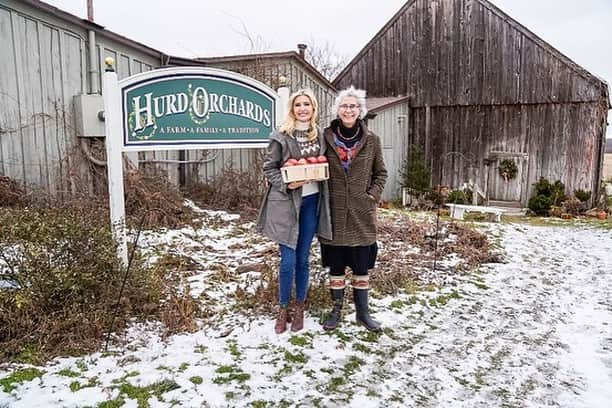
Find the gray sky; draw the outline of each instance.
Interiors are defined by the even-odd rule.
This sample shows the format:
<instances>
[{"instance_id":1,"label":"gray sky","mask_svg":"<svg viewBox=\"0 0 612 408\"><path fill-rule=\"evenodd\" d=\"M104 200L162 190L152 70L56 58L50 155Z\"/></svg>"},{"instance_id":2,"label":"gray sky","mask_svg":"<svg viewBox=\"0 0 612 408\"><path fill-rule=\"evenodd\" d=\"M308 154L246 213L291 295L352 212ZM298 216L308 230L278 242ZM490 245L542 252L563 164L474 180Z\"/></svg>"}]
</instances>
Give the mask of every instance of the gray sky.
<instances>
[{"instance_id":1,"label":"gray sky","mask_svg":"<svg viewBox=\"0 0 612 408\"><path fill-rule=\"evenodd\" d=\"M207 0L94 0L94 20L108 29L172 55L187 57L228 55L247 53L252 49L244 34L246 28L259 51L285 51L295 49L297 43L314 41L321 46L327 41L350 60L402 6L407 0L310 0L306 2L286 0ZM491 2L577 63L594 74L612 84L612 46L609 27L612 20L612 0L491 0ZM86 0L43 0L80 17L86 18ZM608 127L608 137L612 137L612 127Z\"/></svg>"}]
</instances>

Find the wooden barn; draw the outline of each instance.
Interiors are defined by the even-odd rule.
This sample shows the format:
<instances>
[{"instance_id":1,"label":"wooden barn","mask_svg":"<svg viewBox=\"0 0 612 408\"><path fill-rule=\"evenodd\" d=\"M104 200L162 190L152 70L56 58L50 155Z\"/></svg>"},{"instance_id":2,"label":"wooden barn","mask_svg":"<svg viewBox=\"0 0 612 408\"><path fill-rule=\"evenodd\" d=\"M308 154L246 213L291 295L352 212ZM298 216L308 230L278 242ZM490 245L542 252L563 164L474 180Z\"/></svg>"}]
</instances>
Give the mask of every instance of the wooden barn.
<instances>
[{"instance_id":1,"label":"wooden barn","mask_svg":"<svg viewBox=\"0 0 612 408\"><path fill-rule=\"evenodd\" d=\"M209 66L231 70L253 76L276 89L280 75L286 77L291 88L310 86L323 102L324 117L335 92L334 87L296 51L194 60L172 56L108 30L92 21L81 18L38 0L5 0L0 3L0 175L16 180L30 193L58 196L69 196L76 193L90 193L106 189L97 179L106 175L104 156L104 125L97 118L97 110L93 111L95 126L79 126L79 107L82 100L102 111L101 75L104 70L104 59L109 56L115 59L117 73L120 79L164 66ZM128 153L129 160L140 168L154 167L165 171L171 181L177 184L210 180L230 164L237 170L251 170L262 149L222 149L203 151L164 151Z\"/></svg>"},{"instance_id":2,"label":"wooden barn","mask_svg":"<svg viewBox=\"0 0 612 408\"><path fill-rule=\"evenodd\" d=\"M418 144L423 150L432 172L432 185L444 184L456 188L472 178L491 201L526 206L534 183L541 177L564 182L568 194L578 189L598 192L602 174L607 112L609 108L608 84L575 63L486 0L409 0L357 55L333 82L338 90L353 85L367 90L370 98L408 97L407 110L383 127L389 132L403 132L385 136L399 141L398 148L407 149ZM510 160L516 167L515 178L502 177L499 165L503 162L506 169ZM391 189L398 191L397 182Z\"/></svg>"}]
</instances>

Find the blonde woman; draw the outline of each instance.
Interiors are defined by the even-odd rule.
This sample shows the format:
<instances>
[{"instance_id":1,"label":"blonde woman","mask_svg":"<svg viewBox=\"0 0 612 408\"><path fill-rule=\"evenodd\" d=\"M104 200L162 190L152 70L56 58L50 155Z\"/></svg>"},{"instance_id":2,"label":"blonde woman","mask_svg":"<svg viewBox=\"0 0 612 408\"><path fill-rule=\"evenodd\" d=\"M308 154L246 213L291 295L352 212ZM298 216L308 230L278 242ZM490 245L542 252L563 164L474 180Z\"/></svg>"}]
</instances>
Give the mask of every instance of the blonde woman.
<instances>
[{"instance_id":1,"label":"blonde woman","mask_svg":"<svg viewBox=\"0 0 612 408\"><path fill-rule=\"evenodd\" d=\"M270 135L263 168L268 184L268 188L263 200L257 223L257 230L279 244L280 254L279 281L279 309L275 324L275 332L279 334L285 331L291 319L288 308L293 288L295 288L295 311L291 325L292 332L303 329L305 300L309 283L309 253L311 244L315 234L326 239L331 239L331 226L329 212L327 181L309 183L299 182L284 183L279 169L290 159L303 159L325 155L325 145L322 133L317 126L318 106L317 101L312 91L308 89L301 89L291 95L289 99L287 116L279 129Z\"/></svg>"}]
</instances>

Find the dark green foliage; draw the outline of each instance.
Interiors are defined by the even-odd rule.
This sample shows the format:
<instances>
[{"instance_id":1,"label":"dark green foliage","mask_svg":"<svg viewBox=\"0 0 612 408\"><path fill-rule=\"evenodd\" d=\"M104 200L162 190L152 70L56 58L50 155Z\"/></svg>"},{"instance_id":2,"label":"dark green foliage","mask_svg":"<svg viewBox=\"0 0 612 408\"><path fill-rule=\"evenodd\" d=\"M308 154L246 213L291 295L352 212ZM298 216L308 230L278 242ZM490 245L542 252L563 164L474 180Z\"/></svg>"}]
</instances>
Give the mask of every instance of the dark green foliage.
<instances>
[{"instance_id":1,"label":"dark green foliage","mask_svg":"<svg viewBox=\"0 0 612 408\"><path fill-rule=\"evenodd\" d=\"M552 208L552 200L550 197L543 195L537 195L532 197L531 197L528 203L528 208L532 211L537 215L544 216L548 215L548 211Z\"/></svg>"},{"instance_id":2,"label":"dark green foliage","mask_svg":"<svg viewBox=\"0 0 612 408\"><path fill-rule=\"evenodd\" d=\"M510 159L504 159L500 161L498 167L498 171L501 177L507 178L509 180L514 179L518 173L518 169L516 164L514 160Z\"/></svg>"},{"instance_id":3,"label":"dark green foliage","mask_svg":"<svg viewBox=\"0 0 612 408\"><path fill-rule=\"evenodd\" d=\"M406 158L403 163L400 173L402 187L407 188L411 194L421 194L430 190L430 183L431 175L425 159L425 155L420 147L416 145L411 145Z\"/></svg>"},{"instance_id":4,"label":"dark green foliage","mask_svg":"<svg viewBox=\"0 0 612 408\"><path fill-rule=\"evenodd\" d=\"M574 191L574 196L579 200L582 202L586 202L590 200L591 196L591 191L588 191L582 190L581 189L579 190Z\"/></svg>"},{"instance_id":5,"label":"dark green foliage","mask_svg":"<svg viewBox=\"0 0 612 408\"><path fill-rule=\"evenodd\" d=\"M447 203L460 204L471 204L472 196L471 191L461 190L453 190L449 192L446 201Z\"/></svg>"},{"instance_id":6,"label":"dark green foliage","mask_svg":"<svg viewBox=\"0 0 612 408\"><path fill-rule=\"evenodd\" d=\"M554 183L550 183L548 180L542 177L539 181L533 184L534 188L534 194L530 199L527 206L537 215L546 216L548 213L552 206L561 206L561 203L566 200L564 184L559 180Z\"/></svg>"}]
</instances>

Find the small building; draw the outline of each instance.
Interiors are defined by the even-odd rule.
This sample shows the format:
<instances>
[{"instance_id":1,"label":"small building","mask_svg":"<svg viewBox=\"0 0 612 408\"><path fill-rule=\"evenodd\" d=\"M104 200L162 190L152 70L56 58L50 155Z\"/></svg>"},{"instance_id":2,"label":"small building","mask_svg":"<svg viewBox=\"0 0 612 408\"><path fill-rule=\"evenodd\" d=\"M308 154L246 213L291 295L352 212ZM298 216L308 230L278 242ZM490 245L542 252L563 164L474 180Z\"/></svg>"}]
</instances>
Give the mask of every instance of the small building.
<instances>
[{"instance_id":1,"label":"small building","mask_svg":"<svg viewBox=\"0 0 612 408\"><path fill-rule=\"evenodd\" d=\"M581 189L597 193L602 175L607 112L610 106L608 84L577 64L486 0L409 0L353 59L332 83L339 89L352 85L365 89L372 98L408 97L408 106L406 126L395 126L393 140L406 140L399 148L419 146L424 152L432 173L432 185L442 184L457 188L472 178L491 200L525 206L532 192L532 185L541 177L564 182L568 193ZM513 162L517 170L514 178L503 177L499 164Z\"/></svg>"},{"instance_id":2,"label":"small building","mask_svg":"<svg viewBox=\"0 0 612 408\"><path fill-rule=\"evenodd\" d=\"M602 179L608 181L612 182L612 138L608 138L606 141L605 151L604 158L604 163Z\"/></svg>"},{"instance_id":3,"label":"small building","mask_svg":"<svg viewBox=\"0 0 612 408\"><path fill-rule=\"evenodd\" d=\"M401 182L400 171L402 167L408 147L408 139L404 136L408 133L409 119L409 97L395 97L367 98L368 112L368 128L381 137L384 159L388 172L388 176L383 193L382 199L386 201L390 201L401 197Z\"/></svg>"}]
</instances>

